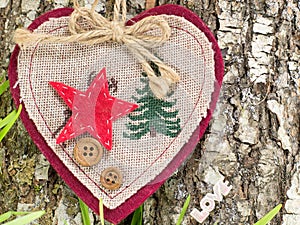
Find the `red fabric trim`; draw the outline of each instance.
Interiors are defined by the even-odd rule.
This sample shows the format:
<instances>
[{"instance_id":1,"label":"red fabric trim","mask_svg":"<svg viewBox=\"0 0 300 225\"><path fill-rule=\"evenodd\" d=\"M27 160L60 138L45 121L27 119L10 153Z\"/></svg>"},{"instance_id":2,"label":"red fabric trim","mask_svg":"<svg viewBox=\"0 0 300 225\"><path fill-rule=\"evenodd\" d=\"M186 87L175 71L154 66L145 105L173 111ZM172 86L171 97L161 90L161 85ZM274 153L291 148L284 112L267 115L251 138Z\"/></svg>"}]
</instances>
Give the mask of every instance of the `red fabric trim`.
<instances>
[{"instance_id":1,"label":"red fabric trim","mask_svg":"<svg viewBox=\"0 0 300 225\"><path fill-rule=\"evenodd\" d=\"M175 5L163 5L144 12L128 21L127 25L131 25L135 22L140 20L148 16L165 14L168 15L174 15L182 17L189 21L199 28L207 36L208 40L212 43L212 47L215 52L215 74L217 82L214 94L213 92L211 105L206 118L203 119L198 127L194 132L188 143L180 151L164 171L158 176L148 185L139 190L137 193L117 208L112 210L104 208L104 213L105 219L113 223L118 223L132 212L160 187L164 182L181 164L193 150L204 133L209 123L218 98L223 77L224 67L221 52L213 35L209 29L201 19L195 14L189 10L181 6ZM94 197L92 193L82 184L79 181L60 160L57 156L47 144L42 136L37 130L35 125L28 115L24 104L21 114L21 118L28 132L37 146L45 156L53 167L74 192L93 210L97 213L99 212L98 199ZM16 105L18 106L20 101L20 91L19 87L13 88L18 79L17 68L17 61L20 48L16 46L11 56L8 74L11 86L12 95ZM50 18L57 18L70 15L74 9L71 8L65 8L61 9L57 9L44 14L35 20L33 22L29 27L30 31L35 29Z\"/></svg>"}]
</instances>

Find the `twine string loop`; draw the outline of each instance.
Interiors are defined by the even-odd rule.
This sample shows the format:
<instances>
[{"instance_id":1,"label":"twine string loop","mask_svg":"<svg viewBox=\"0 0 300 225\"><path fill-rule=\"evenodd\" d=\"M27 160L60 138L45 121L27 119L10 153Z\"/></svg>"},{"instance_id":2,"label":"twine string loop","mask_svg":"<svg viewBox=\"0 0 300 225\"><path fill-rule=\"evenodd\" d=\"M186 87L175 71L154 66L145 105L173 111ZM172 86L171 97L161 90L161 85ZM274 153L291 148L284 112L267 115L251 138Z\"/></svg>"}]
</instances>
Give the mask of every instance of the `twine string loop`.
<instances>
[{"instance_id":1,"label":"twine string loop","mask_svg":"<svg viewBox=\"0 0 300 225\"><path fill-rule=\"evenodd\" d=\"M164 98L167 94L171 85L179 81L179 76L173 69L165 64L148 49L158 47L168 40L171 34L171 29L166 20L161 16L149 16L135 23L131 26L125 26L127 9L126 8L126 0L116 0L114 7L113 20L111 21L96 12L95 9L100 0L95 0L92 5L91 9L84 7L80 7L78 1L74 0L74 10L70 16L69 25L70 36L56 36L49 34L33 33L26 29L17 29L15 33L14 39L16 43L23 47L39 42L48 43L68 43L77 42L90 45L108 42L115 42L126 45L128 49L136 58L149 78L150 87L154 95L159 98ZM160 72L161 76L156 76L148 61L151 61L157 65ZM83 22L87 26L82 26Z\"/></svg>"}]
</instances>

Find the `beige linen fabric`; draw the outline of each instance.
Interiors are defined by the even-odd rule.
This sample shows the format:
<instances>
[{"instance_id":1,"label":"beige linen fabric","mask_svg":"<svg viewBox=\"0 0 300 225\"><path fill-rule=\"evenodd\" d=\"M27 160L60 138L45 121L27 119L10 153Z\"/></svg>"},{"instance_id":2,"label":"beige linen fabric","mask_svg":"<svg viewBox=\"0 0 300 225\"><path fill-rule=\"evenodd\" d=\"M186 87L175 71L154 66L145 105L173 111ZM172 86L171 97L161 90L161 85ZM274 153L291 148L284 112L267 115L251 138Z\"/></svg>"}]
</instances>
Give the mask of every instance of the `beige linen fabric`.
<instances>
[{"instance_id":1,"label":"beige linen fabric","mask_svg":"<svg viewBox=\"0 0 300 225\"><path fill-rule=\"evenodd\" d=\"M163 15L172 28L171 38L164 45L152 51L178 73L181 79L174 90L174 94L164 100L169 101L178 100L172 110L177 109L180 120L181 131L175 139L158 133L154 138L148 134L137 140L131 140L123 136L123 132L130 132L126 126L130 120L127 115L113 122L113 147L111 151L105 151L100 163L91 167L80 167L73 158L73 149L79 138L91 136L86 134L66 142L64 148L56 144L56 140L53 134L65 121L64 111L68 107L48 83L50 81L61 82L82 91L87 89L91 81L102 68L106 66L108 82L112 77L118 81L116 93L109 93L115 97L130 102L135 102L132 96L139 98L136 89L145 87L141 81L142 68L124 46L112 43L90 46L75 43L65 44L41 44L21 50L18 59L18 68L19 84L21 92L21 98L24 103L29 116L34 122L38 130L43 136L48 144L70 170L93 194L97 198L102 198L105 206L113 210L161 173L189 139L201 120L207 113L215 83L214 54L210 43L204 34L193 24L181 17ZM123 175L124 182L120 190L110 191L101 186L100 179L101 171L110 166L119 168ZM67 26L69 17L62 17L49 20L40 26L35 32L50 33L54 35L68 35L68 30Z\"/></svg>"}]
</instances>

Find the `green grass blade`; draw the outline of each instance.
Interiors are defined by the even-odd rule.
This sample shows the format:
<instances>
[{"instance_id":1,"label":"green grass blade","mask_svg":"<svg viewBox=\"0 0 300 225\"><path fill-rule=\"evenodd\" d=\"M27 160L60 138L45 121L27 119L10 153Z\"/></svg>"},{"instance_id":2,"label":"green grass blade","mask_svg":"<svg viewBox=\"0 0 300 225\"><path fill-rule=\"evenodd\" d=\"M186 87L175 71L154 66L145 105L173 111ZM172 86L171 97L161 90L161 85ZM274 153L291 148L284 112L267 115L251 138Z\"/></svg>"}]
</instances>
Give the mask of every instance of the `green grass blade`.
<instances>
[{"instance_id":1,"label":"green grass blade","mask_svg":"<svg viewBox=\"0 0 300 225\"><path fill-rule=\"evenodd\" d=\"M282 206L282 204L280 204L278 205L264 216L264 217L254 224L255 225L265 225L272 220L275 215L279 212Z\"/></svg>"},{"instance_id":2,"label":"green grass blade","mask_svg":"<svg viewBox=\"0 0 300 225\"><path fill-rule=\"evenodd\" d=\"M99 213L101 224L102 225L104 225L104 219L103 204L103 200L101 197L99 200Z\"/></svg>"},{"instance_id":3,"label":"green grass blade","mask_svg":"<svg viewBox=\"0 0 300 225\"><path fill-rule=\"evenodd\" d=\"M10 121L0 132L0 141L2 141L2 140L11 128L15 122L18 118L20 114L22 109L22 105L20 104L17 112L15 116Z\"/></svg>"},{"instance_id":4,"label":"green grass blade","mask_svg":"<svg viewBox=\"0 0 300 225\"><path fill-rule=\"evenodd\" d=\"M30 213L28 212L21 212L9 211L1 215L0 216L0 223L3 222L8 219L13 215L17 216L20 215L25 215Z\"/></svg>"},{"instance_id":5,"label":"green grass blade","mask_svg":"<svg viewBox=\"0 0 300 225\"><path fill-rule=\"evenodd\" d=\"M89 225L91 224L90 221L88 209L87 205L80 199L79 198L79 203L81 211L83 225Z\"/></svg>"},{"instance_id":6,"label":"green grass blade","mask_svg":"<svg viewBox=\"0 0 300 225\"><path fill-rule=\"evenodd\" d=\"M11 121L12 121L16 114L16 111L15 110L13 111L6 116L5 118L0 120L0 129L4 127L6 125Z\"/></svg>"},{"instance_id":7,"label":"green grass blade","mask_svg":"<svg viewBox=\"0 0 300 225\"><path fill-rule=\"evenodd\" d=\"M1 95L8 89L9 85L9 81L7 80L1 84L0 87L0 95Z\"/></svg>"},{"instance_id":8,"label":"green grass blade","mask_svg":"<svg viewBox=\"0 0 300 225\"><path fill-rule=\"evenodd\" d=\"M44 212L46 211L36 211L38 212L33 212L21 217L19 217L12 221L8 222L2 225L24 225L28 224L33 221L39 218L46 213Z\"/></svg>"},{"instance_id":9,"label":"green grass blade","mask_svg":"<svg viewBox=\"0 0 300 225\"><path fill-rule=\"evenodd\" d=\"M180 225L183 220L185 214L189 205L190 201L190 194L189 194L186 200L182 209L178 220L176 224L176 225Z\"/></svg>"},{"instance_id":10,"label":"green grass blade","mask_svg":"<svg viewBox=\"0 0 300 225\"><path fill-rule=\"evenodd\" d=\"M140 205L142 206L138 206L140 207L136 209L133 215L132 222L131 220L131 225L142 225L143 217L143 205Z\"/></svg>"},{"instance_id":11,"label":"green grass blade","mask_svg":"<svg viewBox=\"0 0 300 225\"><path fill-rule=\"evenodd\" d=\"M3 74L0 78L0 82L2 82L5 78L5 74Z\"/></svg>"},{"instance_id":12,"label":"green grass blade","mask_svg":"<svg viewBox=\"0 0 300 225\"><path fill-rule=\"evenodd\" d=\"M1 215L0 216L0 223L3 222L11 217L11 216L14 214L10 211L5 213Z\"/></svg>"}]
</instances>

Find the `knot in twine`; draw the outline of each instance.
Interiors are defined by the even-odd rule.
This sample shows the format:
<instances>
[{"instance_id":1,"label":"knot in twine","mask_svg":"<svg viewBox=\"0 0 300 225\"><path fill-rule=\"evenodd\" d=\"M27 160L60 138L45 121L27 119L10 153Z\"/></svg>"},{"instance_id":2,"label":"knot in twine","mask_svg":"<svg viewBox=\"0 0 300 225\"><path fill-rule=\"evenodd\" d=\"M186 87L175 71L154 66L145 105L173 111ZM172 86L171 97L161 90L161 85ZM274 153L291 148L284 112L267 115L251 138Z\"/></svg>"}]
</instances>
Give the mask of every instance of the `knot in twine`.
<instances>
[{"instance_id":1,"label":"knot in twine","mask_svg":"<svg viewBox=\"0 0 300 225\"><path fill-rule=\"evenodd\" d=\"M161 16L149 16L137 22L131 26L125 26L126 18L126 0L116 0L114 7L113 21L111 21L97 13L95 10L99 0L95 0L91 9L84 7L80 7L77 0L74 0L74 10L70 16L69 25L70 36L54 36L50 34L33 33L26 29L17 29L14 36L14 41L22 48L37 42L50 43L70 43L77 42L90 45L98 44L108 42L115 42L126 45L129 50L136 58L149 78L149 84L152 91L155 96L160 99L165 97L169 91L171 85L179 81L179 76L173 69L165 64L148 50L159 46L169 39L171 33L171 29L166 20ZM160 76L156 75L149 62L155 63L160 71ZM148 32L152 30L158 30L160 35L153 35ZM87 21L87 28L82 27L79 22ZM119 14L122 9L121 17Z\"/></svg>"},{"instance_id":2,"label":"knot in twine","mask_svg":"<svg viewBox=\"0 0 300 225\"><path fill-rule=\"evenodd\" d=\"M112 21L111 23L112 37L112 41L115 42L119 43L123 43L124 32L125 26L120 23L116 21Z\"/></svg>"}]
</instances>

